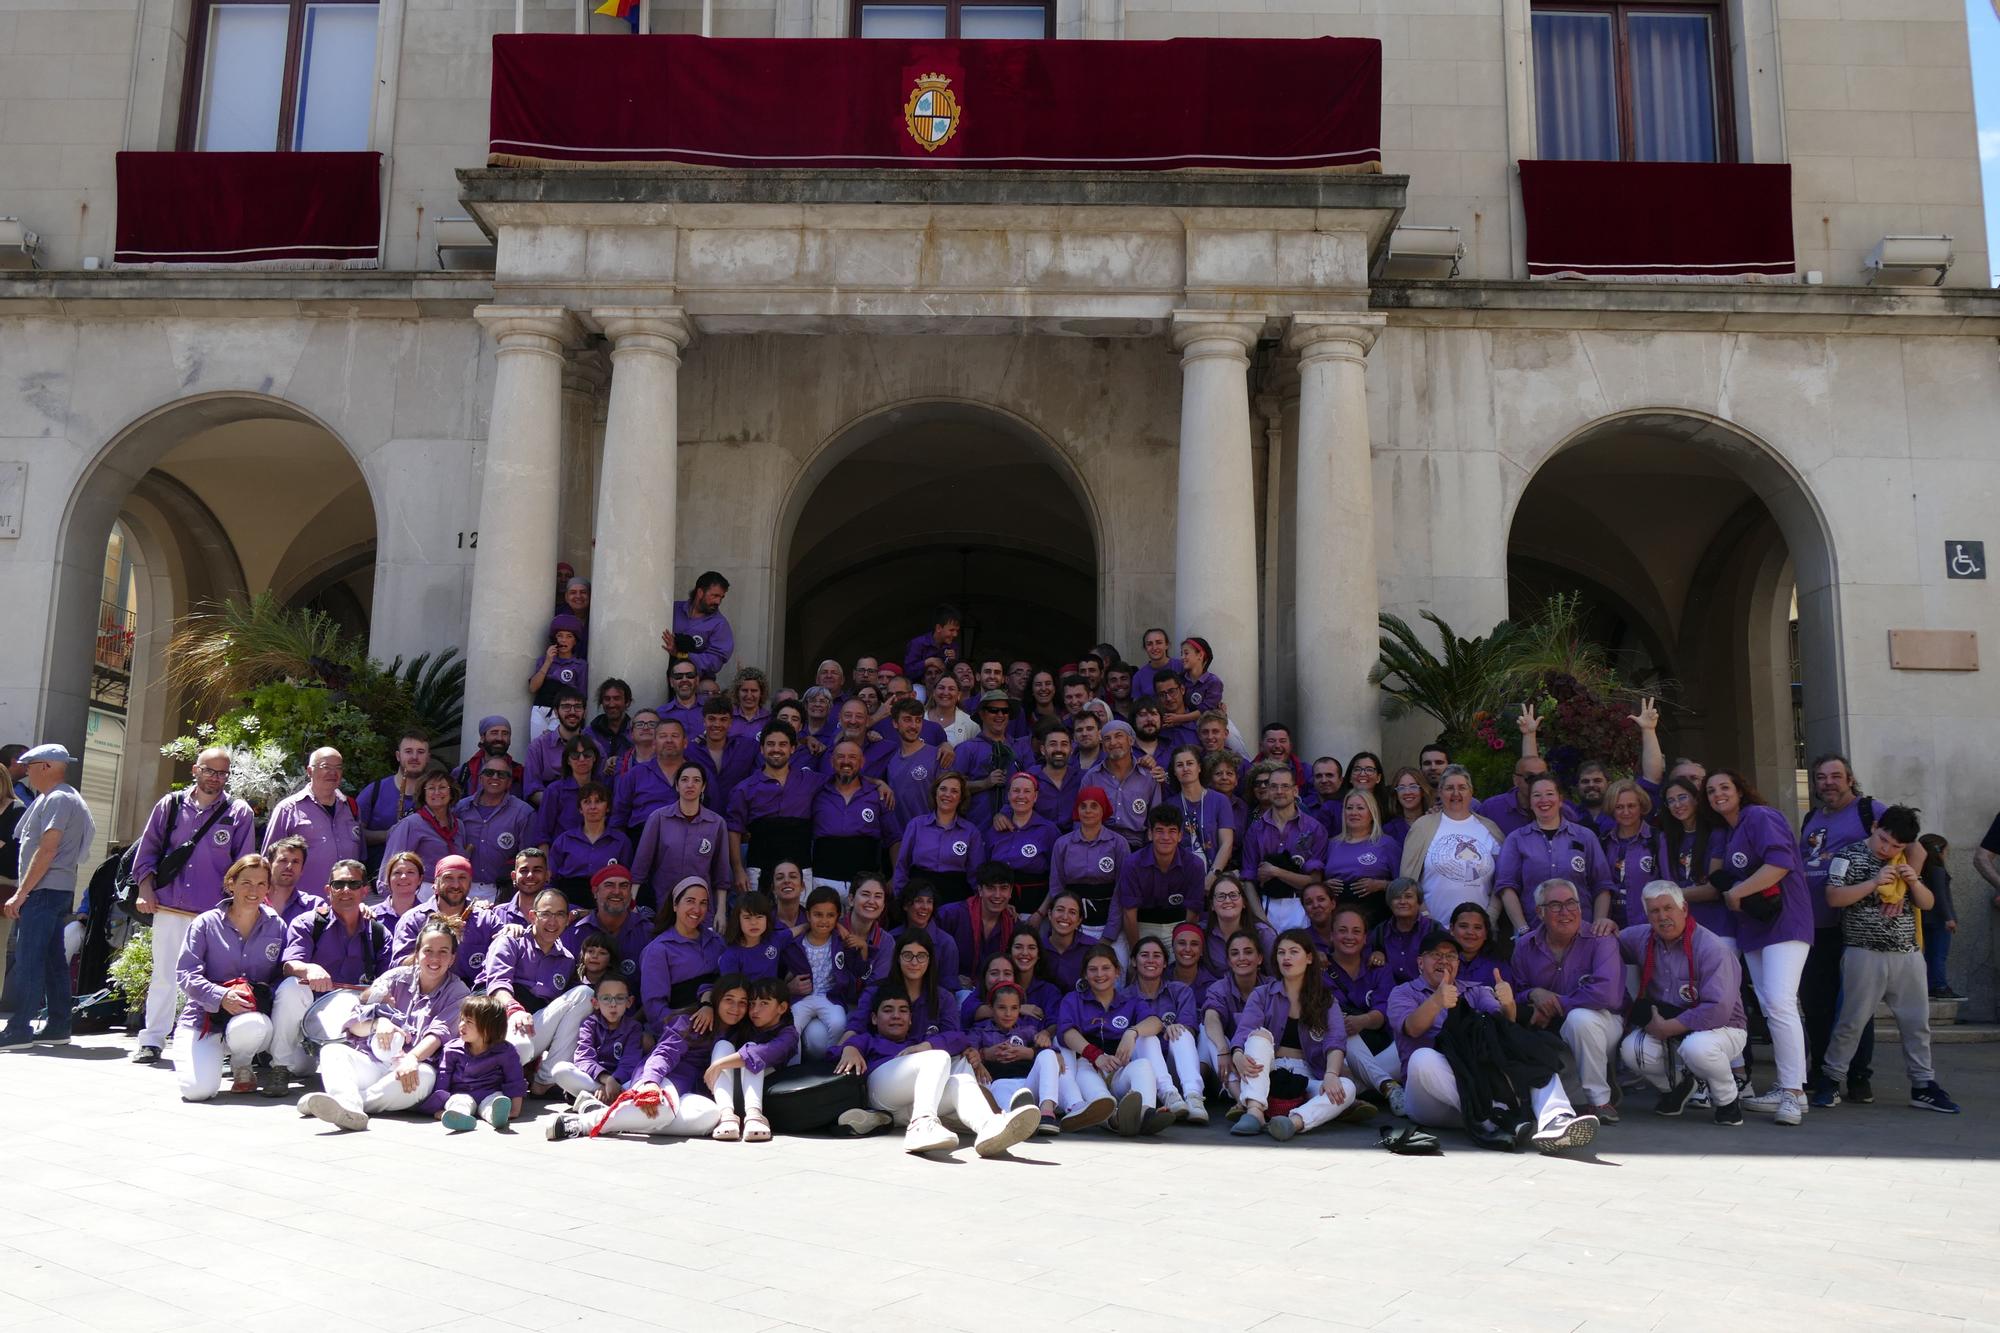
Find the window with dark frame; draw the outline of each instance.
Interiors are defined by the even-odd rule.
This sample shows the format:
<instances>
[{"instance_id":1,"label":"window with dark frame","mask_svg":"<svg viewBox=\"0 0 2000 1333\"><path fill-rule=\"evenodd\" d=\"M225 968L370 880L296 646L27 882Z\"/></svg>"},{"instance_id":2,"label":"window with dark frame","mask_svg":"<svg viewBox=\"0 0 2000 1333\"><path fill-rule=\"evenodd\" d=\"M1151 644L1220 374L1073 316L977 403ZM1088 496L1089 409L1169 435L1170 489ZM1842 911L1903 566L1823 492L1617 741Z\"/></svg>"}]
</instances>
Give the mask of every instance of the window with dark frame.
<instances>
[{"instance_id":1,"label":"window with dark frame","mask_svg":"<svg viewBox=\"0 0 2000 1333\"><path fill-rule=\"evenodd\" d=\"M1724 162L1736 160L1725 7L1721 0L1536 0L1531 11L1538 157L1548 160L1595 160L1663 162Z\"/></svg>"},{"instance_id":2,"label":"window with dark frame","mask_svg":"<svg viewBox=\"0 0 2000 1333\"><path fill-rule=\"evenodd\" d=\"M1053 0L996 0L990 4L982 0L852 0L849 32L863 38L937 39L942 38L987 39L1043 39L1053 37Z\"/></svg>"},{"instance_id":3,"label":"window with dark frame","mask_svg":"<svg viewBox=\"0 0 2000 1333\"><path fill-rule=\"evenodd\" d=\"M183 151L335 151L367 149L372 119L379 3L375 0L194 0L177 146Z\"/></svg>"}]
</instances>

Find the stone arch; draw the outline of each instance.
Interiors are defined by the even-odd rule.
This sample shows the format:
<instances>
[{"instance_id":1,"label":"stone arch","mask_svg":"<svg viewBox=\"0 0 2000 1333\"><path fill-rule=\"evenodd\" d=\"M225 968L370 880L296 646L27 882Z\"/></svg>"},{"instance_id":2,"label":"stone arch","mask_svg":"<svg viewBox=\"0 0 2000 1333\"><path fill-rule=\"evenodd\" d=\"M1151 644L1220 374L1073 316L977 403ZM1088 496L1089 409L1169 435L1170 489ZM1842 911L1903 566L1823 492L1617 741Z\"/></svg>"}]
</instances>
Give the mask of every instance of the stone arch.
<instances>
[{"instance_id":1,"label":"stone arch","mask_svg":"<svg viewBox=\"0 0 2000 1333\"><path fill-rule=\"evenodd\" d=\"M917 396L874 407L830 430L807 456L783 494L772 536L772 661L785 664L805 646L789 643L795 589L791 581L800 524L822 487L841 465L873 446L879 446L909 432L961 426L1005 439L1027 458L1056 476L1085 527L1090 547L1088 575L1093 585L1089 633L1095 638L1110 616L1105 570L1116 568L1110 525L1076 462L1051 434L1013 409L986 401L946 396ZM1062 555L1024 534L1016 550L1025 559L1062 563Z\"/></svg>"},{"instance_id":2,"label":"stone arch","mask_svg":"<svg viewBox=\"0 0 2000 1333\"><path fill-rule=\"evenodd\" d=\"M1796 689L1805 746L1836 748L1844 732L1845 692L1840 644L1836 546L1818 499L1779 449L1736 423L1698 411L1650 406L1593 420L1521 458L1521 479L1506 501L1509 561L1529 560L1571 574L1580 588L1608 589L1646 621L1632 630L1668 660L1687 693L1680 734L1665 743L1751 768L1769 793L1793 787L1796 746L1791 697ZM1790 608L1796 590L1800 675L1791 676Z\"/></svg>"}]
</instances>

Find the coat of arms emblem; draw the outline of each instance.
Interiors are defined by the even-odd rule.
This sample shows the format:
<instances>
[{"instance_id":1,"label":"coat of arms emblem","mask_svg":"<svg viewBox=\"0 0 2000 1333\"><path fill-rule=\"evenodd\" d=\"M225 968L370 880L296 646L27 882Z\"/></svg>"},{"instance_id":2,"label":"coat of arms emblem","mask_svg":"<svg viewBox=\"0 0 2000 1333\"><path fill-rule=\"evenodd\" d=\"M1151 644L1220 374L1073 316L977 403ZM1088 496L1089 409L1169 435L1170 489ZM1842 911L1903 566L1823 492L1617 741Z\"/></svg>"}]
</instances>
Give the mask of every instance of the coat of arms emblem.
<instances>
[{"instance_id":1,"label":"coat of arms emblem","mask_svg":"<svg viewBox=\"0 0 2000 1333\"><path fill-rule=\"evenodd\" d=\"M928 152L936 150L953 136L960 122L961 108L957 98L950 88L950 79L939 73L926 73L917 78L904 107L906 126L913 139Z\"/></svg>"}]
</instances>

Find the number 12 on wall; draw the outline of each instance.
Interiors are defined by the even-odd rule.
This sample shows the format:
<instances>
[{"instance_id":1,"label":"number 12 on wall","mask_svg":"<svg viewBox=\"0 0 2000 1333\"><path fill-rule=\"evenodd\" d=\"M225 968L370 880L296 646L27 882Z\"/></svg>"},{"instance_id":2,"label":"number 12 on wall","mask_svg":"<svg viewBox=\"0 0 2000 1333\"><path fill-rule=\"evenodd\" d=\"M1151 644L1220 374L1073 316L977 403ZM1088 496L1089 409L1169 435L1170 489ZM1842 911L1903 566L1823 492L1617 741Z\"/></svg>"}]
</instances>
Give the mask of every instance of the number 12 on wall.
<instances>
[{"instance_id":1,"label":"number 12 on wall","mask_svg":"<svg viewBox=\"0 0 2000 1333\"><path fill-rule=\"evenodd\" d=\"M478 546L479 533L475 530L470 532L462 531L457 534L457 544L459 549L467 549L476 550Z\"/></svg>"}]
</instances>

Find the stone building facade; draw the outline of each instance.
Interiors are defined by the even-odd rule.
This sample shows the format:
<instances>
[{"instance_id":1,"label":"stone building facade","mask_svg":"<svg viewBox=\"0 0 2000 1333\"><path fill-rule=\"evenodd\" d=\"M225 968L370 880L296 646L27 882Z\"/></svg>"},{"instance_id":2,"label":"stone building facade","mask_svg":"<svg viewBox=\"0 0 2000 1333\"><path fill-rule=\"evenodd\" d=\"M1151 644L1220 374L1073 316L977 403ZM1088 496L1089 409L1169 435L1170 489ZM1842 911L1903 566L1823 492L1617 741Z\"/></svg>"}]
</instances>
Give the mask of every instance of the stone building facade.
<instances>
[{"instance_id":1,"label":"stone building facade","mask_svg":"<svg viewBox=\"0 0 2000 1333\"><path fill-rule=\"evenodd\" d=\"M1383 44L1382 175L961 173L914 188L898 173L485 170L491 38L498 31L625 30L565 3L390 0L346 14L351 104L321 132L382 154L380 267L347 272L115 264L117 152L230 146L217 72L262 48L220 41L226 2L21 0L0 7L0 210L39 234L38 270L0 270L0 464L23 464L0 580L15 649L0 658L0 734L84 742L101 824L128 835L167 776L155 754L187 719L159 676L171 624L201 600L269 589L365 628L380 657L460 645L472 663L466 714L516 713L563 559L596 581L592 667L658 693L665 608L703 568L727 571L738 658L797 680L818 656L897 646L936 600L967 599L986 644L1033 655L1104 637L1133 650L1148 624L1209 637L1239 715L1291 718L1309 751L1411 753L1421 728L1384 722L1365 678L1379 612L1433 611L1473 633L1552 590L1576 588L1629 664L1678 685L1671 746L1746 769L1774 799L1793 794L1802 754L1846 750L1870 793L1910 800L1968 850L2000 803L2000 694L1952 654L2000 635L1993 581L1964 576L1966 542L2000 552L2000 305L1988 289L1969 63L1959 0L1727 0L1699 10L1713 32L1717 156L1789 166L1795 281L1533 281L1517 160L1548 156L1546 11L1646 19L1648 6L1543 5L1540 0L1058 0L1038 14L1051 40L1347 35ZM882 6L714 1L716 36L853 36ZM1952 236L1943 281L1864 267L1885 236ZM1458 228L1454 277L1398 277L1397 228ZM1963 863L1961 968L1985 950L1983 894ZM698 31L700 8L653 3L652 31Z\"/></svg>"}]
</instances>

